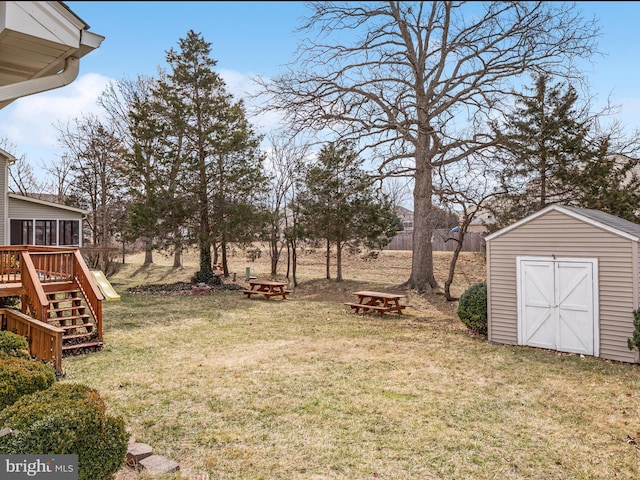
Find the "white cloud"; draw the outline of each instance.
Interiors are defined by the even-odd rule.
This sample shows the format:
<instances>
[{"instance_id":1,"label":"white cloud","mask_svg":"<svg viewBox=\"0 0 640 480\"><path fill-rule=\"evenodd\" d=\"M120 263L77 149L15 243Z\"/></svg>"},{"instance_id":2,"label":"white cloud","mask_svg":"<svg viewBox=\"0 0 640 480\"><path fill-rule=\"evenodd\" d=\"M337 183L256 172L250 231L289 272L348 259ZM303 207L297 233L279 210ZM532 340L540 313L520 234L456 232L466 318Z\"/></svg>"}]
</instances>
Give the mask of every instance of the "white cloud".
<instances>
[{"instance_id":1,"label":"white cloud","mask_svg":"<svg viewBox=\"0 0 640 480\"><path fill-rule=\"evenodd\" d=\"M68 86L61 88L28 96L17 100L0 111L0 138L6 138L8 142L16 147L13 153L19 156L25 155L27 160L37 169L42 160L55 159L63 153L57 143L58 132L55 126L59 124L64 125L70 120L88 114L101 115L101 110L97 103L98 98L112 79L95 73L88 73L80 76ZM247 110L247 114L258 133L266 134L278 128L281 122L281 115L272 112L260 114L255 113L260 101L251 97L259 92L257 84L252 80L252 75L230 70L220 70L219 73L227 85L228 91L237 99L244 99Z\"/></svg>"},{"instance_id":2,"label":"white cloud","mask_svg":"<svg viewBox=\"0 0 640 480\"><path fill-rule=\"evenodd\" d=\"M97 104L98 97L104 90L110 79L98 74L90 73L81 76L68 86L18 99L0 112L0 135L16 146L16 155L24 154L31 163L50 156L57 150L57 130L53 125L64 124L69 120L89 113L100 114L100 109Z\"/></svg>"},{"instance_id":3,"label":"white cloud","mask_svg":"<svg viewBox=\"0 0 640 480\"><path fill-rule=\"evenodd\" d=\"M282 116L275 112L257 113L258 109L265 98L259 99L255 98L260 90L258 85L252 80L253 74L244 74L236 71L221 69L218 72L225 82L227 86L227 90L233 95L235 99L242 99L244 100L249 120L259 133L266 134L279 128L282 122Z\"/></svg>"}]
</instances>

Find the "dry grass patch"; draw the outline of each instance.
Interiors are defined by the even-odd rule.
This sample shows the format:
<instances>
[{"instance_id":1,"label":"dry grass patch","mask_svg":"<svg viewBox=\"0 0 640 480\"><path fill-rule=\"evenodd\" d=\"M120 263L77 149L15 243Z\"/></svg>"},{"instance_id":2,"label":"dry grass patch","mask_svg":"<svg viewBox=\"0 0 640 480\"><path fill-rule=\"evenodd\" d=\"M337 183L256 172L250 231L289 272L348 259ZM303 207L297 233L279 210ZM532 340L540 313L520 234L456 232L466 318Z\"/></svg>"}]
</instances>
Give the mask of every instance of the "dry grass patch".
<instances>
[{"instance_id":1,"label":"dry grass patch","mask_svg":"<svg viewBox=\"0 0 640 480\"><path fill-rule=\"evenodd\" d=\"M99 389L113 413L124 416L132 435L181 464L181 473L167 478L195 479L203 472L217 479L499 479L636 478L640 473L635 438L640 437L637 367L534 349L488 345L484 339L470 336L455 316L455 306L435 294L423 298L407 291L409 307L403 315L354 315L341 304L355 288L396 289L409 273L410 252L384 252L379 260L369 262L349 257L343 285L322 279L324 268L320 255L309 254L300 268L301 284L289 300L246 299L239 292L220 292L200 297L184 295L159 296L122 294L122 302L105 304L105 350L99 353L65 360L68 381L79 381ZM465 254L458 289L484 279L482 257ZM135 285L143 270L129 264L115 281ZM447 254L437 254L439 281L446 275ZM265 261L251 264L252 272L264 276L268 269ZM156 272L176 280L180 276L159 265ZM132 477L124 470L118 479Z\"/></svg>"}]
</instances>

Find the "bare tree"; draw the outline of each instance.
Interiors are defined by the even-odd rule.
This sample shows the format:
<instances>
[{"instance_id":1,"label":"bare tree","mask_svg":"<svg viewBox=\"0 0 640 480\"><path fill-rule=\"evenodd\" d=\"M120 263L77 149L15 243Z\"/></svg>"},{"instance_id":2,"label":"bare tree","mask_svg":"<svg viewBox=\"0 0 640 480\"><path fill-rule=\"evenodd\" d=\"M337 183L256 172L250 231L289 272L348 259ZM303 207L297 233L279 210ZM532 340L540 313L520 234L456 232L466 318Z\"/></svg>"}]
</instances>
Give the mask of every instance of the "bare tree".
<instances>
[{"instance_id":1,"label":"bare tree","mask_svg":"<svg viewBox=\"0 0 640 480\"><path fill-rule=\"evenodd\" d=\"M403 179L392 177L386 179L382 184L382 190L387 196L394 207L403 207L408 204L411 196L411 189L406 178Z\"/></svg>"},{"instance_id":2,"label":"bare tree","mask_svg":"<svg viewBox=\"0 0 640 480\"><path fill-rule=\"evenodd\" d=\"M32 165L27 160L25 155L17 156L16 151L16 146L5 137L0 137L0 147L8 153L12 155L16 158L15 162L9 165L8 174L8 184L9 190L24 196L29 196L39 198L39 193L44 191L44 182L37 179Z\"/></svg>"},{"instance_id":3,"label":"bare tree","mask_svg":"<svg viewBox=\"0 0 640 480\"><path fill-rule=\"evenodd\" d=\"M270 173L270 181L271 187L268 194L267 203L269 218L267 236L271 261L271 274L276 275L279 260L283 249L288 245L285 234L285 230L291 221L289 214L288 205L292 198L295 182L308 151L309 145L298 141L293 137L282 132L269 134L268 138L270 145L270 151L268 155L266 168Z\"/></svg>"},{"instance_id":4,"label":"bare tree","mask_svg":"<svg viewBox=\"0 0 640 480\"><path fill-rule=\"evenodd\" d=\"M41 168L46 172L48 180L46 190L50 192L56 197L56 202L60 204L67 204L73 183L73 163L68 155L62 155L59 161L49 162L41 162Z\"/></svg>"},{"instance_id":5,"label":"bare tree","mask_svg":"<svg viewBox=\"0 0 640 480\"><path fill-rule=\"evenodd\" d=\"M57 125L59 143L66 149L68 157L73 161L72 170L74 174L73 191L83 206L90 211L87 223L91 232L91 241L94 246L99 248L96 264L106 271L109 263L108 249L114 233L121 230L117 220L123 218L122 209L125 208L123 200L123 181L120 173L123 152L121 144L110 129L95 116L85 116L73 120L65 125Z\"/></svg>"},{"instance_id":6,"label":"bare tree","mask_svg":"<svg viewBox=\"0 0 640 480\"><path fill-rule=\"evenodd\" d=\"M433 271L431 214L434 170L443 165L457 162L493 144L492 136L482 133L478 128L512 102L513 92L524 77L532 72L579 78L575 60L593 55L598 31L593 21L585 21L571 4L540 2L420 2L312 3L313 13L300 30L308 33L288 71L273 80L257 79L264 91L271 99L268 109L284 111L288 122L297 128L332 132L340 138L355 141L377 164L379 176L406 175L413 179L414 228L412 268L406 286L421 292L437 287Z\"/></svg>"},{"instance_id":7,"label":"bare tree","mask_svg":"<svg viewBox=\"0 0 640 480\"><path fill-rule=\"evenodd\" d=\"M37 198L41 198L41 195L46 189L43 182L38 180L35 175L33 167L30 163L27 162L26 157L23 155L18 157L14 163L9 166L9 186L11 190L21 195Z\"/></svg>"},{"instance_id":8,"label":"bare tree","mask_svg":"<svg viewBox=\"0 0 640 480\"><path fill-rule=\"evenodd\" d=\"M440 205L449 210L458 212L460 220L455 232L450 232L450 240L455 242L455 247L450 261L448 275L444 285L444 294L447 301L454 301L458 299L451 294L451 286L454 280L456 265L460 255L465 237L471 224L485 209L487 202L504 192L497 188L498 182L490 165L490 159L474 156L468 158L463 162L443 166L438 168L435 176L434 189L437 193Z\"/></svg>"}]
</instances>

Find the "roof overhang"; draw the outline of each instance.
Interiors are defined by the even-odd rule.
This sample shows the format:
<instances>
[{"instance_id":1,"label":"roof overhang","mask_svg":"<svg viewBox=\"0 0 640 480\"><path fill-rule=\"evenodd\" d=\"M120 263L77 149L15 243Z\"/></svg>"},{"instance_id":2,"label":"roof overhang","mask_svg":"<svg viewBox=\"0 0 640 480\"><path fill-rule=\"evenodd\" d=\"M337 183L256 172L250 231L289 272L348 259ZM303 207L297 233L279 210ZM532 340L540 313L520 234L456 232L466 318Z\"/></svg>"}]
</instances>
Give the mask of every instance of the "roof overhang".
<instances>
[{"instance_id":1,"label":"roof overhang","mask_svg":"<svg viewBox=\"0 0 640 480\"><path fill-rule=\"evenodd\" d=\"M5 160L8 164L12 164L16 161L17 161L16 157L11 154L8 152L2 149L0 149L0 157L4 158Z\"/></svg>"},{"instance_id":2,"label":"roof overhang","mask_svg":"<svg viewBox=\"0 0 640 480\"><path fill-rule=\"evenodd\" d=\"M17 98L67 85L75 79L79 71L78 60L87 54L99 47L104 37L89 31L89 26L69 9L62 1L0 1L0 108L4 107Z\"/></svg>"}]
</instances>

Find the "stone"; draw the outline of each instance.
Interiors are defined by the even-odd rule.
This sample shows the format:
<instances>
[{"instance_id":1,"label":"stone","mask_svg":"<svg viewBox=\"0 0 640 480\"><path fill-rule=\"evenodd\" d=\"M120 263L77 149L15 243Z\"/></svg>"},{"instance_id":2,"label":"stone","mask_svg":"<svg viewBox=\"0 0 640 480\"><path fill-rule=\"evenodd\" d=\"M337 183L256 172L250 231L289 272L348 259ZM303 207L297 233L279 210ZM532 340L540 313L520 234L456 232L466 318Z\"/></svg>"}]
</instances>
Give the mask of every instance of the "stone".
<instances>
[{"instance_id":1,"label":"stone","mask_svg":"<svg viewBox=\"0 0 640 480\"><path fill-rule=\"evenodd\" d=\"M211 293L211 287L204 284L200 284L197 286L192 287L191 292L192 295L210 295Z\"/></svg>"},{"instance_id":2,"label":"stone","mask_svg":"<svg viewBox=\"0 0 640 480\"><path fill-rule=\"evenodd\" d=\"M152 455L153 451L152 447L146 444L134 442L129 444L128 446L126 458L127 464L134 466L138 464L141 460L148 457Z\"/></svg>"},{"instance_id":3,"label":"stone","mask_svg":"<svg viewBox=\"0 0 640 480\"><path fill-rule=\"evenodd\" d=\"M180 467L176 462L160 455L152 455L143 459L139 463L143 470L151 475L161 475L179 471Z\"/></svg>"}]
</instances>

